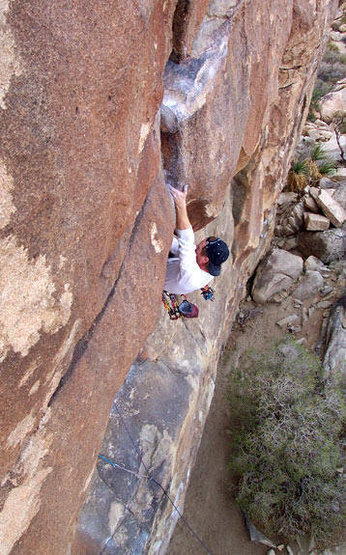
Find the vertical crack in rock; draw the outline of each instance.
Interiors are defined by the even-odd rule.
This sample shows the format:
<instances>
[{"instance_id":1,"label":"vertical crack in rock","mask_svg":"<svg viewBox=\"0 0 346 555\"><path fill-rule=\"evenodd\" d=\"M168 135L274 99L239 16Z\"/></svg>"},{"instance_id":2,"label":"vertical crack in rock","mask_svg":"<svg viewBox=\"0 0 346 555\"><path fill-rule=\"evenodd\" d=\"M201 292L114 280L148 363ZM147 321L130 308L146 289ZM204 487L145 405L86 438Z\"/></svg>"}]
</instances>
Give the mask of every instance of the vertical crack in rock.
<instances>
[{"instance_id":1,"label":"vertical crack in rock","mask_svg":"<svg viewBox=\"0 0 346 555\"><path fill-rule=\"evenodd\" d=\"M197 33L192 44L191 55L194 57L199 57L201 53L212 46L217 40L218 34L232 25L234 17L240 10L242 6L247 4L249 0L227 0L227 3L223 0L213 0L209 3L207 12Z\"/></svg>"},{"instance_id":2,"label":"vertical crack in rock","mask_svg":"<svg viewBox=\"0 0 346 555\"><path fill-rule=\"evenodd\" d=\"M141 365L135 362L117 397L134 442L143 448L146 461L158 482L169 489L170 496L181 503L213 393L216 365L224 334L244 290L244 282L266 249L265 239L275 199L286 172L311 90L311 79L331 6L336 0L322 2L262 0L182 0L160 3L145 0L140 8L117 2L82 10L79 4L50 10L41 20L35 2L24 18L23 2L14 3L13 23L30 71L25 80L13 78L22 72L11 32L6 30L0 42L5 58L5 76L0 68L0 106L10 125L5 150L12 162L0 171L0 227L4 234L28 199L35 203L15 222L38 257L31 259L16 235L0 241L0 252L7 256L0 272L13 316L23 327L19 338L13 336L14 323L4 310L0 315L0 339L3 358L11 349L24 357L42 333L54 334L70 316L72 293L52 278L52 269L38 252L41 244L61 245L60 228L81 241L81 253L96 251L93 269L82 259L76 284L99 277L98 250L106 238L108 254L113 236L124 243L112 255L118 262L102 269L102 296L93 290L94 313L77 306L74 324L54 341L47 340L33 361L28 357L26 370L8 368L9 384L19 383L18 395L33 404L18 404L17 419L8 433L8 451L21 452L5 477L3 510L0 516L0 549L49 550L61 539L61 550L65 550L80 502L89 485L97 445L109 407L114 379L117 387L151 325L153 297L159 295L164 234L171 233L170 208L162 190L156 136L150 145L150 124L161 100L162 72L171 38L168 26L173 17L173 52L164 72L165 91L161 111L162 156L166 180L179 187L185 179L190 183L189 214L196 230L220 215L206 230L236 244L237 259L218 280L216 302L201 311L199 321L179 323L173 328L165 313L157 324L156 335L147 340ZM99 475L95 473L80 530L92 544L91 551L128 552L164 552L175 523L172 508L154 483L98 465ZM121 423L112 415L102 449L110 459L137 472L139 459ZM55 147L60 156L57 176L67 175L59 200L69 208L64 212L59 205L52 219L50 198L44 207L50 219L42 218L41 186L51 188L50 171L43 173L45 161L55 171ZM144 215L142 202L150 182L157 197ZM131 309L117 320L117 336L101 332L126 307ZM225 196L233 175L243 168L235 195ZM9 168L21 174L22 182L14 193ZM9 0L0 5L0 29L4 26ZM83 321L93 324L76 346ZM130 215L128 193L133 196L133 211L142 210L138 218ZM37 245L33 245L30 224L37 221ZM66 389L53 410L48 409L66 383ZM86 234L97 218L97 236ZM64 253L67 263L73 259L73 249ZM146 265L153 264L155 272L144 275ZM140 32L144 56L136 47ZM37 388L45 391L35 405ZM87 286L80 292L79 300L91 290ZM88 195L76 190L86 183ZM63 58L57 40L69 54ZM139 297L146 316L135 305ZM232 202L237 234L234 241ZM51 136L52 125L58 124L57 133ZM25 299L20 298L23 288L29 292ZM33 175L30 190L26 176ZM84 372L75 371L81 361ZM36 188L36 173L42 178ZM37 425L41 409L46 411ZM74 213L77 201L83 205ZM153 289L146 296L145 285ZM112 197L112 206L103 205ZM79 392L86 393L80 403Z\"/></svg>"},{"instance_id":3,"label":"vertical crack in rock","mask_svg":"<svg viewBox=\"0 0 346 555\"><path fill-rule=\"evenodd\" d=\"M179 63L181 56L181 51L183 47L183 42L186 25L185 25L188 12L190 4L190 0L178 0L177 6L174 14L172 34L173 38L173 48L171 56L172 61Z\"/></svg>"},{"instance_id":4,"label":"vertical crack in rock","mask_svg":"<svg viewBox=\"0 0 346 555\"><path fill-rule=\"evenodd\" d=\"M197 58L189 58L178 63L171 60L167 62L164 74L164 95L161 110L161 144L164 173L166 182L170 183L179 188L189 180L189 156L184 143L184 124L202 110L206 103L208 95L213 89L215 85L215 75L219 73L225 62L228 50L229 23L222 27L215 42ZM211 220L215 215L212 209L212 215L208 215L207 202L200 198L195 199L190 197L190 213L199 209L206 214L207 219Z\"/></svg>"},{"instance_id":5,"label":"vertical crack in rock","mask_svg":"<svg viewBox=\"0 0 346 555\"><path fill-rule=\"evenodd\" d=\"M126 382L117 399L123 399L135 437L147 451L150 463L161 471L173 492L171 497L178 498L176 484L186 484L189 468L187 451L191 448L191 435L201 431L214 388L214 375L207 364L215 365L225 323L230 320L240 298L248 270L264 252L273 216L271 204L287 169L286 157L290 157L302 114L306 109L305 90L309 76L306 68L296 62L284 68L292 81L285 81L285 87L293 87L293 98L287 103L288 90L278 84L279 64L288 42L292 16L290 4L281 17L279 2L265 7L256 19L248 10L228 45L232 18L236 10L250 2L228 2L229 11L222 13L220 7L224 2L212 2L188 57L184 49L184 27L191 2L181 0L178 4L174 25L175 39L173 53L166 66L164 77L165 89L161 112L162 155L166 180L179 188L188 177L185 165L191 161L190 175L199 175L196 166L208 163L208 154L215 148L212 143L202 152L197 149L202 145L205 119L216 134L223 125L223 117L229 108L236 131L232 139L241 134L237 156L238 166L226 166L223 193L238 169L228 201L237 228L236 263L228 283L219 282L224 296L223 305L218 305L218 320L211 339L209 335L213 322L200 320L200 332L209 339L208 352L203 352L198 343L196 325L184 320L176 333L174 347L168 354L162 347L159 357L146 360ZM156 437L156 426L165 426L171 415L164 414L161 406L148 416L148 407L161 404L160 395L168 406L176 383L176 402L182 403L179 423L171 428L170 435L174 440L171 457L162 461L162 468L154 458L161 439ZM138 545L138 534L144 519L149 487L142 483L130 500L138 515L132 538L124 535L131 527L121 519L120 526L112 536L112 549L122 551ZM149 537L144 549L158 551L166 548L172 520L170 508L162 501L156 509L155 519L148 519ZM113 421L106 436L104 446L114 456L130 457L131 447ZM114 487L114 496L107 499L109 528L113 532L110 520L117 525L126 502L125 488L119 477ZM219 208L214 201L215 190L207 197L204 185L196 179L192 202L198 204L196 211L203 211L213 220ZM221 143L220 150L216 149L211 173L218 174L222 153L229 145L220 134L215 143ZM258 51L252 37L246 34L257 20L261 26ZM232 99L219 117L218 93ZM190 386L191 395L182 401L182 380ZM274 12L271 27L267 25L266 16L272 6ZM163 341L165 324L162 319L157 336ZM150 388L149 369L155 376L155 386ZM120 493L122 506L111 505ZM221 85L216 89L215 76L220 77ZM232 47L240 48L238 54L229 51ZM284 37L278 39L276 24ZM275 44L277 51L269 48L270 40ZM287 18L286 28L282 27L282 17ZM136 398L136 391L141 391L143 399ZM205 48L207 39L212 37L213 41ZM129 383L135 383L130 395ZM184 349L189 346L191 358ZM249 96L242 104L242 95ZM175 481L168 480L173 472ZM142 378L147 371L146 384ZM245 53L243 61L239 52ZM228 212L228 221L233 219ZM102 489L97 495L102 498Z\"/></svg>"},{"instance_id":6,"label":"vertical crack in rock","mask_svg":"<svg viewBox=\"0 0 346 555\"><path fill-rule=\"evenodd\" d=\"M177 64L170 60L167 63L164 75L164 84L165 88L164 92L162 118L164 127L174 132L175 128L171 129L172 124L170 119L164 119L167 113L167 109L174 114L176 119L173 121L181 122L190 117L205 104L208 92L213 88L215 75L226 57L228 49L228 39L229 29L227 25L220 34L216 43L206 51L198 58L191 58L179 64Z\"/></svg>"},{"instance_id":7,"label":"vertical crack in rock","mask_svg":"<svg viewBox=\"0 0 346 555\"><path fill-rule=\"evenodd\" d=\"M149 192L142 206L142 208L135 221L131 235L124 258L119 270L118 276L111 289L101 310L95 318L89 329L77 343L73 353L72 359L67 369L60 380L48 403L48 408L52 405L63 386L67 383L80 359L82 358L88 347L89 342L93 335L99 322L100 322L104 314L116 291L117 285L121 277L127 255L133 242L134 238L143 215L146 204L148 201ZM161 243L162 242L157 242L156 250ZM156 236L154 232L154 240Z\"/></svg>"},{"instance_id":8,"label":"vertical crack in rock","mask_svg":"<svg viewBox=\"0 0 346 555\"><path fill-rule=\"evenodd\" d=\"M232 180L232 211L235 227L240 223L243 210L247 194L249 193L248 186L248 181L246 178L246 171L242 170L236 174Z\"/></svg>"}]
</instances>

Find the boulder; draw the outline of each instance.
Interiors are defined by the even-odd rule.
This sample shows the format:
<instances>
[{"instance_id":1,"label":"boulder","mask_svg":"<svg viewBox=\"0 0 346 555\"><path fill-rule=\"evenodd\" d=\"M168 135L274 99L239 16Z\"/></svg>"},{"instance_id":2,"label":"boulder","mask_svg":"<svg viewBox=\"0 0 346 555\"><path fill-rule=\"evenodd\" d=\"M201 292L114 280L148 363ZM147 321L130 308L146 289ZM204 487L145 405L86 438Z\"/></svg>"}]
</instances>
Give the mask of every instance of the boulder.
<instances>
[{"instance_id":1,"label":"boulder","mask_svg":"<svg viewBox=\"0 0 346 555\"><path fill-rule=\"evenodd\" d=\"M329 158L338 162L339 162L341 158L341 154L340 147L336 139L335 134L330 138L330 139L323 144L323 150L325 151ZM344 134L340 136L340 143L341 147L344 152L346 151L346 134L345 136ZM336 173L340 172L338 170ZM341 168L344 169L346 168Z\"/></svg>"},{"instance_id":2,"label":"boulder","mask_svg":"<svg viewBox=\"0 0 346 555\"><path fill-rule=\"evenodd\" d=\"M320 129L329 130L330 130L330 126L327 123L320 119L316 119L313 123L314 123L314 125Z\"/></svg>"},{"instance_id":3,"label":"boulder","mask_svg":"<svg viewBox=\"0 0 346 555\"><path fill-rule=\"evenodd\" d=\"M335 30L331 31L330 35L330 39L334 42L342 42L343 40L343 31L342 33L340 28L339 26L339 30Z\"/></svg>"},{"instance_id":4,"label":"boulder","mask_svg":"<svg viewBox=\"0 0 346 555\"><path fill-rule=\"evenodd\" d=\"M315 142L311 137L302 135L300 138L300 140L296 148L295 155L297 159L304 159L310 156L311 151L314 147L315 146Z\"/></svg>"},{"instance_id":5,"label":"boulder","mask_svg":"<svg viewBox=\"0 0 346 555\"><path fill-rule=\"evenodd\" d=\"M319 184L318 184L320 189L325 189L334 188L336 184L334 179L331 179L327 177L322 177L319 182Z\"/></svg>"},{"instance_id":6,"label":"boulder","mask_svg":"<svg viewBox=\"0 0 346 555\"><path fill-rule=\"evenodd\" d=\"M289 203L296 202L298 198L298 194L294 192L282 192L284 193L280 193L280 194L277 201L277 205L280 206Z\"/></svg>"},{"instance_id":7,"label":"boulder","mask_svg":"<svg viewBox=\"0 0 346 555\"><path fill-rule=\"evenodd\" d=\"M338 114L342 115L346 115L346 83L344 79L342 82L337 83L334 90L329 93L322 98L320 102L320 107L321 119L327 122L331 122Z\"/></svg>"},{"instance_id":8,"label":"boulder","mask_svg":"<svg viewBox=\"0 0 346 555\"><path fill-rule=\"evenodd\" d=\"M335 189L329 189L328 191L333 198L335 200L340 204L345 212L346 212L346 181L341 181L339 182L334 182Z\"/></svg>"},{"instance_id":9,"label":"boulder","mask_svg":"<svg viewBox=\"0 0 346 555\"><path fill-rule=\"evenodd\" d=\"M288 200L283 202L279 207L277 213L277 225L276 234L283 237L294 235L301 229L303 228L304 222L304 201L303 199L297 203L293 199L291 200L288 196Z\"/></svg>"},{"instance_id":10,"label":"boulder","mask_svg":"<svg viewBox=\"0 0 346 555\"><path fill-rule=\"evenodd\" d=\"M305 127L303 132L304 136L308 136L309 137L315 141L326 141L330 139L333 135L333 132L327 128L324 127L322 128L316 125L309 122Z\"/></svg>"},{"instance_id":11,"label":"boulder","mask_svg":"<svg viewBox=\"0 0 346 555\"><path fill-rule=\"evenodd\" d=\"M326 270L327 268L323 263L321 260L314 256L310 256L305 260L304 267L305 271L309 271L307 270L313 271L317 270L318 271L322 270Z\"/></svg>"},{"instance_id":12,"label":"boulder","mask_svg":"<svg viewBox=\"0 0 346 555\"><path fill-rule=\"evenodd\" d=\"M261 262L257 270L255 279L252 290L252 296L255 302L263 304L271 299L275 294L285 290L289 290L293 284L295 280L299 277L303 270L303 259L299 256L290 253L281 249L274 249L270 255Z\"/></svg>"},{"instance_id":13,"label":"boulder","mask_svg":"<svg viewBox=\"0 0 346 555\"><path fill-rule=\"evenodd\" d=\"M344 34L342 33L336 33L336 38L332 40L330 40L331 45L336 48L339 53L343 55L345 55L346 53L346 47L345 43L339 38L344 36Z\"/></svg>"},{"instance_id":14,"label":"boulder","mask_svg":"<svg viewBox=\"0 0 346 555\"><path fill-rule=\"evenodd\" d=\"M341 227L345 220L345 212L343 208L333 197L328 191L324 189L320 190L316 188L311 188L310 193L323 212L330 220L335 227Z\"/></svg>"},{"instance_id":15,"label":"boulder","mask_svg":"<svg viewBox=\"0 0 346 555\"><path fill-rule=\"evenodd\" d=\"M346 167L338 167L336 171L335 175L333 175L333 180L338 181L345 181L346 177ZM345 147L344 150L345 152Z\"/></svg>"},{"instance_id":16,"label":"boulder","mask_svg":"<svg viewBox=\"0 0 346 555\"><path fill-rule=\"evenodd\" d=\"M297 238L296 236L292 236L290 237L284 238L282 239L282 243L277 245L278 246L284 250L289 251L290 251L296 248L297 246Z\"/></svg>"},{"instance_id":17,"label":"boulder","mask_svg":"<svg viewBox=\"0 0 346 555\"><path fill-rule=\"evenodd\" d=\"M298 248L304 257L315 256L326 264L334 260L343 258L344 252L344 248L346 236L346 232L341 227L336 229L332 229L322 232L314 232L310 231L300 232L298 235Z\"/></svg>"},{"instance_id":18,"label":"boulder","mask_svg":"<svg viewBox=\"0 0 346 555\"><path fill-rule=\"evenodd\" d=\"M292 297L299 300L303 301L312 297L316 295L319 291L323 285L323 278L320 273L321 272L308 270L303 276L296 290L292 293Z\"/></svg>"},{"instance_id":19,"label":"boulder","mask_svg":"<svg viewBox=\"0 0 346 555\"><path fill-rule=\"evenodd\" d=\"M306 230L313 231L323 231L328 229L330 224L330 221L325 217L319 214L309 213L311 212L305 212L304 215L304 222Z\"/></svg>"},{"instance_id":20,"label":"boulder","mask_svg":"<svg viewBox=\"0 0 346 555\"><path fill-rule=\"evenodd\" d=\"M302 198L304 198L304 202L305 206L310 212L317 213L319 212L319 208L315 200L308 194L307 194Z\"/></svg>"},{"instance_id":21,"label":"boulder","mask_svg":"<svg viewBox=\"0 0 346 555\"><path fill-rule=\"evenodd\" d=\"M292 314L288 316L287 316L279 321L276 322L276 323L279 327L284 328L288 327L290 325L294 324L298 319L298 315L296 314Z\"/></svg>"}]
</instances>

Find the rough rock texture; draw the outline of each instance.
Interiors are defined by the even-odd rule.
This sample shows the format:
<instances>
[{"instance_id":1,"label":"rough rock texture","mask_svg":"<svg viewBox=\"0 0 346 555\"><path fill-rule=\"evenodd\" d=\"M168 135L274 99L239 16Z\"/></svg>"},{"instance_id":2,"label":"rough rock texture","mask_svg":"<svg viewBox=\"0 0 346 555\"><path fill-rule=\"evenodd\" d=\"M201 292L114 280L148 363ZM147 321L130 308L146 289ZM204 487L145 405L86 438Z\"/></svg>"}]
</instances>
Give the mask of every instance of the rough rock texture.
<instances>
[{"instance_id":1,"label":"rough rock texture","mask_svg":"<svg viewBox=\"0 0 346 555\"><path fill-rule=\"evenodd\" d=\"M172 209L163 187L157 114L163 95L162 74L170 49L173 4L147 3L140 9L127 3L105 2L101 4L29 1L1 5L7 47L8 81L2 90L1 129L1 223L0 239L2 296L0 309L1 377L1 485L0 542L4 553L14 548L21 552L53 553L57 545L64 551L71 535L74 518L84 498L114 396L156 319L173 222ZM136 48L141 35L141 49Z\"/></svg>"},{"instance_id":2,"label":"rough rock texture","mask_svg":"<svg viewBox=\"0 0 346 555\"><path fill-rule=\"evenodd\" d=\"M346 181L344 180L345 181L340 181L336 184L333 185L337 187L335 188L331 188L329 191L330 193L333 197L343 208L344 212L346 212Z\"/></svg>"},{"instance_id":3,"label":"rough rock texture","mask_svg":"<svg viewBox=\"0 0 346 555\"><path fill-rule=\"evenodd\" d=\"M330 225L330 221L325 217L319 214L314 214L307 212L305 214L304 212L304 217L305 229L309 231L321 231L326 230L328 229Z\"/></svg>"},{"instance_id":4,"label":"rough rock texture","mask_svg":"<svg viewBox=\"0 0 346 555\"><path fill-rule=\"evenodd\" d=\"M324 265L322 261L316 257L312 255L305 259L304 267L305 271L320 271L318 272L324 271L328 271L328 267Z\"/></svg>"},{"instance_id":5,"label":"rough rock texture","mask_svg":"<svg viewBox=\"0 0 346 555\"><path fill-rule=\"evenodd\" d=\"M303 301L317 294L323 285L323 278L319 271L307 270L300 282L298 286L293 293L293 298L298 299Z\"/></svg>"},{"instance_id":6,"label":"rough rock texture","mask_svg":"<svg viewBox=\"0 0 346 555\"><path fill-rule=\"evenodd\" d=\"M307 231L299 233L298 238L298 247L300 252L306 257L315 256L323 262L327 264L334 260L341 259L343 258L345 252L346 240L346 229L342 228L335 229L331 229L321 232L315 232Z\"/></svg>"},{"instance_id":7,"label":"rough rock texture","mask_svg":"<svg viewBox=\"0 0 346 555\"><path fill-rule=\"evenodd\" d=\"M324 189L320 190L314 188L310 188L310 193L325 215L331 222L335 227L340 227L343 225L346 216L343 207L332 197L328 191Z\"/></svg>"},{"instance_id":8,"label":"rough rock texture","mask_svg":"<svg viewBox=\"0 0 346 555\"><path fill-rule=\"evenodd\" d=\"M262 261L257 269L255 279L253 284L252 293L253 300L257 303L265 303L271 300L274 295L284 290L289 290L293 284L299 277L303 270L303 259L299 256L293 254L281 249L275 248L271 254L267 258Z\"/></svg>"},{"instance_id":9,"label":"rough rock texture","mask_svg":"<svg viewBox=\"0 0 346 555\"><path fill-rule=\"evenodd\" d=\"M305 199L301 199L298 203L293 197L291 200L289 198L278 207L277 216L277 224L275 227L275 234L284 237L288 237L295 234L304 227L304 221ZM295 193L287 193L287 195L295 195Z\"/></svg>"},{"instance_id":10,"label":"rough rock texture","mask_svg":"<svg viewBox=\"0 0 346 555\"><path fill-rule=\"evenodd\" d=\"M319 208L318 206L312 197L308 194L303 197L305 207L311 212L316 214L319 212Z\"/></svg>"},{"instance_id":11,"label":"rough rock texture","mask_svg":"<svg viewBox=\"0 0 346 555\"><path fill-rule=\"evenodd\" d=\"M323 97L321 101L320 106L321 116L324 121L329 122L333 120L336 116L340 117L344 117L346 114L346 78L336 84L333 91Z\"/></svg>"},{"instance_id":12,"label":"rough rock texture","mask_svg":"<svg viewBox=\"0 0 346 555\"><path fill-rule=\"evenodd\" d=\"M110 520L102 523L106 537L81 526L72 545L76 520L90 485L114 396L156 322L168 250L174 225L172 208L164 186L164 177L178 185L190 181L189 212L196 230L211 222L209 230L227 236L234 256L219 283L219 311L212 304L198 322L179 323L173 336L171 327L162 335L163 318L150 344L160 344L159 354L143 364L148 376L147 384L140 381L141 364L132 368L132 399L128 399L127 417L138 413L138 436L145 446L153 442L152 468L160 467L159 477L181 504L210 400L219 350L247 280L268 246L274 219L273 205L285 178L307 110L317 65L327 38L328 26L337 4L336 0L305 1L253 0L198 2L150 0L138 4L112 0L99 2L2 1L0 9L1 44L0 93L0 256L1 458L0 541L2 553L63 553L80 550L80 543L96 553L110 532L114 533L123 509L114 490ZM174 522L169 505L159 498L151 521L147 515L148 533L141 545L167 544ZM173 339L177 349L175 365L186 370L179 387L158 357ZM154 408L159 399L154 384L159 383L168 400L172 383L180 410L171 415ZM178 56L168 60L173 47ZM188 336L191 349L183 350ZM161 104L163 125L159 131ZM212 222L223 208L222 217Z\"/></svg>"}]
</instances>

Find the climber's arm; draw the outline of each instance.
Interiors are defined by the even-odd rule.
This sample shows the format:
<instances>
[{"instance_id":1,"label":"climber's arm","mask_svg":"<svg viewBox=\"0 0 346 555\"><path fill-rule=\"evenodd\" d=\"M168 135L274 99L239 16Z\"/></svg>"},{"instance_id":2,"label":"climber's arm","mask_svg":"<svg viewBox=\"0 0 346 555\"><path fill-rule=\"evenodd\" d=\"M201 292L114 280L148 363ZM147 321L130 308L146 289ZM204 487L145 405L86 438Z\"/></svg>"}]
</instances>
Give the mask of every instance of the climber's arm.
<instances>
[{"instance_id":1,"label":"climber's arm","mask_svg":"<svg viewBox=\"0 0 346 555\"><path fill-rule=\"evenodd\" d=\"M186 203L187 190L187 186L184 186L184 190L180 191L169 185L169 190L171 193L174 200L176 212L176 230L183 230L191 228L191 224L188 217Z\"/></svg>"}]
</instances>

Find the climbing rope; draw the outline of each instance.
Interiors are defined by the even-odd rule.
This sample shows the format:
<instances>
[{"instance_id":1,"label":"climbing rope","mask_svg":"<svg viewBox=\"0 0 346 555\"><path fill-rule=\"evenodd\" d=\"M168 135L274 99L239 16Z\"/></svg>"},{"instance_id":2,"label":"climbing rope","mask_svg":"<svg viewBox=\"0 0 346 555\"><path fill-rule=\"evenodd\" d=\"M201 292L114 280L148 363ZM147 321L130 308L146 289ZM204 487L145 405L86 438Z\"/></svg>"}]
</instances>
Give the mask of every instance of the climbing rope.
<instances>
[{"instance_id":1,"label":"climbing rope","mask_svg":"<svg viewBox=\"0 0 346 555\"><path fill-rule=\"evenodd\" d=\"M169 495L167 491L151 474L149 469L143 461L143 457L133 438L125 421L116 403L113 404L116 410L134 448L139 458L139 465L143 464L146 474L140 474L115 463L99 453L98 458L110 465L115 470L121 470L142 479L146 479L156 484L162 491L164 495L172 505L182 521L208 554L212 555L212 553L203 541L194 530L187 520L185 518Z\"/></svg>"}]
</instances>

